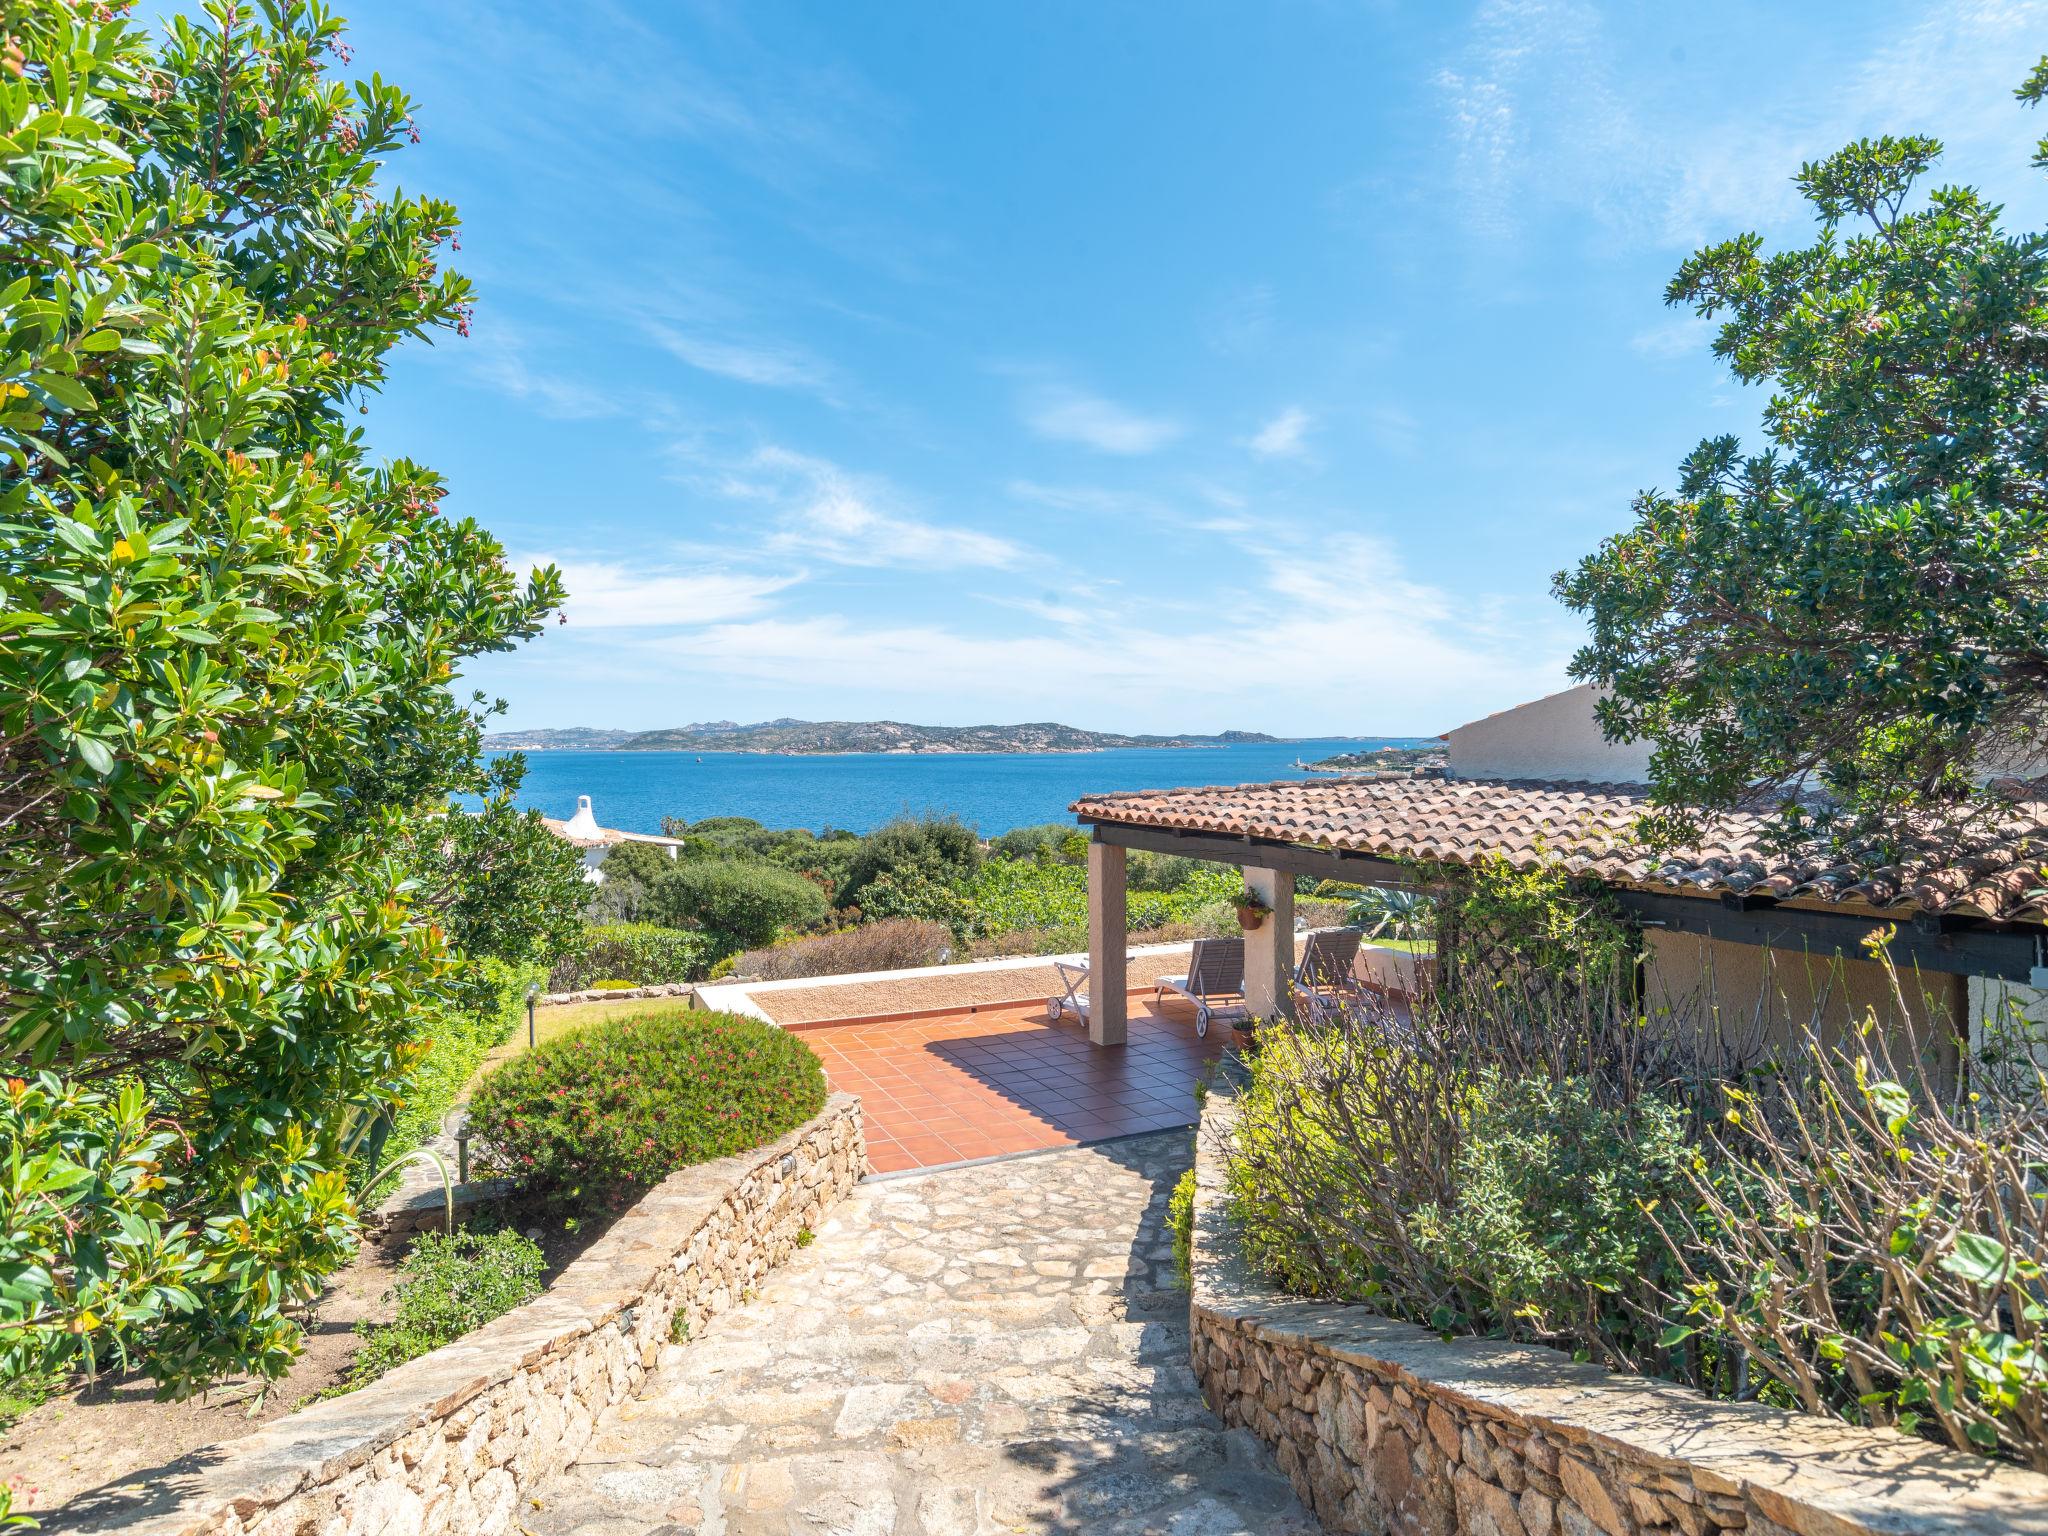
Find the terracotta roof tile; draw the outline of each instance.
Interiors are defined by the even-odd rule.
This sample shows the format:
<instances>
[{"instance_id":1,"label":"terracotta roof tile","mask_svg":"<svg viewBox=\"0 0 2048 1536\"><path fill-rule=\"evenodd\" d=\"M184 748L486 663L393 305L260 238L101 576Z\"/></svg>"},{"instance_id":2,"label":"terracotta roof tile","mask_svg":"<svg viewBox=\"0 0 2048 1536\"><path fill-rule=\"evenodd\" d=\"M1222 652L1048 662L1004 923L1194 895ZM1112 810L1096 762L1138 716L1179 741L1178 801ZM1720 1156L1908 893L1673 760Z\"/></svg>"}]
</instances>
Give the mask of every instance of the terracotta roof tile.
<instances>
[{"instance_id":1,"label":"terracotta roof tile","mask_svg":"<svg viewBox=\"0 0 2048 1536\"><path fill-rule=\"evenodd\" d=\"M1635 842L1633 823L1649 806L1643 786L1510 780L1328 778L1315 780L1112 793L1083 797L1070 807L1082 819L1127 825L1267 838L1402 860L1468 863L1494 853L1525 869L1555 859L1573 871L1632 886L1853 904L1889 913L1944 912L1984 918L2048 921L2043 868L2048 859L2048 804L2035 789L2012 801L1997 827L1957 837L1919 836L1898 862L1860 867L1839 857L1779 853L1766 846L1762 814L1732 813L1711 818L1698 847L1656 856Z\"/></svg>"}]
</instances>

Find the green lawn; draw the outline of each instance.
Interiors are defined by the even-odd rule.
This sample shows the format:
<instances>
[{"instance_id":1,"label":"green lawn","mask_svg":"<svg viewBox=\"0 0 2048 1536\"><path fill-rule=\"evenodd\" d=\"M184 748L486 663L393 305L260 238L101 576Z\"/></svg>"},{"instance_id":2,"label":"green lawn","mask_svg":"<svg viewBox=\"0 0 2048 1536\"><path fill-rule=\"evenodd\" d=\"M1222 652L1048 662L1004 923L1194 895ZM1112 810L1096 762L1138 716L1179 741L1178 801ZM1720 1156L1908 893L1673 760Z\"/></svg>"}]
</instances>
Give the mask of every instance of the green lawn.
<instances>
[{"instance_id":1,"label":"green lawn","mask_svg":"<svg viewBox=\"0 0 2048 1536\"><path fill-rule=\"evenodd\" d=\"M679 1009L688 1005L684 997L656 999L630 999L614 1002L587 1002L536 1008L534 1016L535 1043L544 1042L588 1024L627 1017L650 1011ZM527 1026L522 1017L512 1037L507 1042L488 1053L479 1069L480 1076L528 1049Z\"/></svg>"}]
</instances>

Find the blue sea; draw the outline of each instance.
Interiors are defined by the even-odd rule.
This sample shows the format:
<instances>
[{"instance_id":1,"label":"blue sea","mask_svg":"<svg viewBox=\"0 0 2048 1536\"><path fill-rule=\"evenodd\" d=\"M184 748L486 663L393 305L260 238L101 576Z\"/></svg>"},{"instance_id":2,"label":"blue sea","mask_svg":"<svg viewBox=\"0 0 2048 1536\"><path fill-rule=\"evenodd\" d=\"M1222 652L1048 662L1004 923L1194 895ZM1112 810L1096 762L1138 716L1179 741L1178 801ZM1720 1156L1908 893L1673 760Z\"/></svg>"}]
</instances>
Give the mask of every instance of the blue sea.
<instances>
[{"instance_id":1,"label":"blue sea","mask_svg":"<svg viewBox=\"0 0 2048 1536\"><path fill-rule=\"evenodd\" d=\"M660 833L664 817L747 816L772 827L841 828L864 833L902 813L954 813L988 838L1018 826L1067 820L1069 803L1086 793L1195 785L1234 784L1311 777L1292 766L1343 752L1429 744L1422 738L1352 738L1053 754L859 754L803 756L645 751L560 750L531 752L519 802L556 818L573 815L578 795L590 795L599 825L635 832Z\"/></svg>"}]
</instances>

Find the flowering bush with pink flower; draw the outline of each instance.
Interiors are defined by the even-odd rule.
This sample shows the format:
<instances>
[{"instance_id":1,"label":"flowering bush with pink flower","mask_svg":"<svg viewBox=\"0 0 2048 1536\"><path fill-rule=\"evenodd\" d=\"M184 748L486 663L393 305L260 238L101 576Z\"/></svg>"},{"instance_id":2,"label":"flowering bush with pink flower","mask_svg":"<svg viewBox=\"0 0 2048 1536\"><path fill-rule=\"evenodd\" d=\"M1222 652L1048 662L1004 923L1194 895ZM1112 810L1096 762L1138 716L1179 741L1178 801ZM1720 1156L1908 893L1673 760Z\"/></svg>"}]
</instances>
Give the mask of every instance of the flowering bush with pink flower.
<instances>
[{"instance_id":1,"label":"flowering bush with pink flower","mask_svg":"<svg viewBox=\"0 0 2048 1536\"><path fill-rule=\"evenodd\" d=\"M575 1030L507 1063L481 1082L468 1108L471 1136L486 1174L517 1179L528 1191L554 1199L617 1204L684 1167L743 1151L773 1140L819 1113L827 1088L819 1060L801 1038L757 1019L669 1007Z\"/></svg>"}]
</instances>

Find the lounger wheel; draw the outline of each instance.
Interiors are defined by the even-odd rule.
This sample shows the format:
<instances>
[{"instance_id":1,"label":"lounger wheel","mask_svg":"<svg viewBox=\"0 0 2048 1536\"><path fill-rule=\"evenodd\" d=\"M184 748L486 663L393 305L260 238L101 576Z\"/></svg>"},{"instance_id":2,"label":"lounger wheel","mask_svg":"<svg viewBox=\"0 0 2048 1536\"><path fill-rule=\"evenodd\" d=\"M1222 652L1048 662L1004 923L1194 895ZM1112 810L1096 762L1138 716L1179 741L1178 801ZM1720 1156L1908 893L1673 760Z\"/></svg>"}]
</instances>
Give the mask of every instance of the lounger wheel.
<instances>
[{"instance_id":1,"label":"lounger wheel","mask_svg":"<svg viewBox=\"0 0 2048 1536\"><path fill-rule=\"evenodd\" d=\"M1209 1023L1209 1017L1207 1009L1197 1009L1196 1032L1199 1038L1207 1035Z\"/></svg>"}]
</instances>

